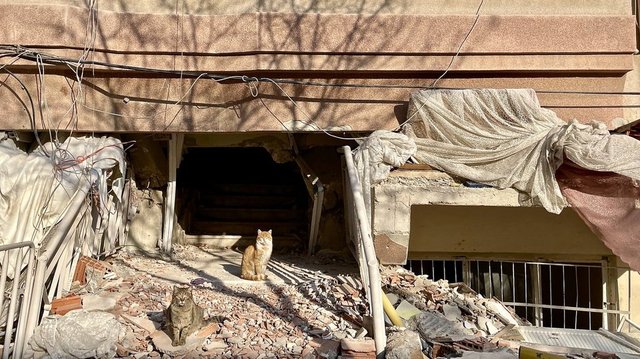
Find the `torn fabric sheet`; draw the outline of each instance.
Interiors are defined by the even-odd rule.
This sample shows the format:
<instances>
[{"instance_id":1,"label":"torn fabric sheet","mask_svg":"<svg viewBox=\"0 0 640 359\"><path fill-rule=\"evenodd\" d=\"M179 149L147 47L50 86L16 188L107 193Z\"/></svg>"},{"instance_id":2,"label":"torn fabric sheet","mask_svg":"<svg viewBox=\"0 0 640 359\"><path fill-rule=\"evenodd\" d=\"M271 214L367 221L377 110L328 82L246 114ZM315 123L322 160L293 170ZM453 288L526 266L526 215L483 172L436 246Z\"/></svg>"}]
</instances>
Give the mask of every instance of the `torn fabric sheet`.
<instances>
[{"instance_id":1,"label":"torn fabric sheet","mask_svg":"<svg viewBox=\"0 0 640 359\"><path fill-rule=\"evenodd\" d=\"M409 115L410 120L405 127L405 131L416 143L418 149L415 158L420 161L453 175L502 189L511 187L529 195L533 203L542 205L549 212L560 213L567 203L555 178L555 173L565 157L584 168L599 171L610 171L640 180L640 142L628 136L610 134L602 124L585 125L575 121L568 123L558 118L554 112L540 107L534 91L530 89L479 89L475 90L426 90L415 92L411 97Z\"/></svg>"},{"instance_id":2,"label":"torn fabric sheet","mask_svg":"<svg viewBox=\"0 0 640 359\"><path fill-rule=\"evenodd\" d=\"M415 154L416 148L415 142L403 134L382 130L374 132L366 138L354 152L354 160L359 172L362 182L364 177L368 177L371 185L378 183L387 177L392 167L398 167L404 164L409 158Z\"/></svg>"},{"instance_id":3,"label":"torn fabric sheet","mask_svg":"<svg viewBox=\"0 0 640 359\"><path fill-rule=\"evenodd\" d=\"M587 225L603 242L616 255L626 263L634 270L640 271L640 205L640 188L637 182L632 180L628 177L608 172L602 172L588 171L564 164L556 173L558 181L563 193L572 207Z\"/></svg>"}]
</instances>

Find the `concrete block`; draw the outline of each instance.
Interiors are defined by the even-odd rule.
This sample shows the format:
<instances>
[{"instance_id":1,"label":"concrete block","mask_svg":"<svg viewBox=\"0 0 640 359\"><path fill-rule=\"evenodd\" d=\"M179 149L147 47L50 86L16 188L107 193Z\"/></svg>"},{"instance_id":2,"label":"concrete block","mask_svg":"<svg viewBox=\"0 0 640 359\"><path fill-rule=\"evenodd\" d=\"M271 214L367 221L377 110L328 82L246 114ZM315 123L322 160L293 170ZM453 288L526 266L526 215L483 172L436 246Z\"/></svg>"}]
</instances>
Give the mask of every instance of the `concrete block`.
<instances>
[{"instance_id":1,"label":"concrete block","mask_svg":"<svg viewBox=\"0 0 640 359\"><path fill-rule=\"evenodd\" d=\"M201 338L194 334L193 334L186 338L186 343L183 345L174 347L172 344L172 340L163 330L156 330L151 336L154 345L157 351L172 357L179 356L185 356L199 348L204 344L205 338Z\"/></svg>"},{"instance_id":2,"label":"concrete block","mask_svg":"<svg viewBox=\"0 0 640 359\"><path fill-rule=\"evenodd\" d=\"M456 305L448 304L444 304L442 308L445 316L448 320L454 321L459 320L462 318L462 314L458 306Z\"/></svg>"},{"instance_id":3,"label":"concrete block","mask_svg":"<svg viewBox=\"0 0 640 359\"><path fill-rule=\"evenodd\" d=\"M422 359L423 357L421 341L419 334L417 332L409 330L390 333L387 339L386 359Z\"/></svg>"},{"instance_id":4,"label":"concrete block","mask_svg":"<svg viewBox=\"0 0 640 359\"><path fill-rule=\"evenodd\" d=\"M418 314L422 313L422 311L414 306L408 302L404 300L400 302L400 303L396 309L397 314L402 318L406 320L408 320L412 317Z\"/></svg>"},{"instance_id":5,"label":"concrete block","mask_svg":"<svg viewBox=\"0 0 640 359\"><path fill-rule=\"evenodd\" d=\"M375 343L372 339L368 338L362 339L350 339L346 338L341 340L341 347L342 351L345 351L361 353L366 353L375 352L376 348L375 347Z\"/></svg>"},{"instance_id":6,"label":"concrete block","mask_svg":"<svg viewBox=\"0 0 640 359\"><path fill-rule=\"evenodd\" d=\"M335 359L338 357L340 346L340 341L320 339L316 338L309 344L314 347L318 356L322 358Z\"/></svg>"},{"instance_id":7,"label":"concrete block","mask_svg":"<svg viewBox=\"0 0 640 359\"><path fill-rule=\"evenodd\" d=\"M148 319L140 317L136 317L125 314L121 314L122 318L142 329L147 331L149 334L153 334L155 332L160 329L160 324L152 321Z\"/></svg>"},{"instance_id":8,"label":"concrete block","mask_svg":"<svg viewBox=\"0 0 640 359\"><path fill-rule=\"evenodd\" d=\"M162 234L162 223L163 212L162 203L156 200L163 197L161 191L152 191L154 200L143 200L138 208L138 212L133 218L130 225L127 244L143 251L152 251L156 248L158 240Z\"/></svg>"},{"instance_id":9,"label":"concrete block","mask_svg":"<svg viewBox=\"0 0 640 359\"><path fill-rule=\"evenodd\" d=\"M377 257L381 264L394 264L401 265L406 263L408 252L408 248L409 234L403 235L394 234L392 235L384 233L378 233L374 235L374 245ZM400 238L400 243L392 239Z\"/></svg>"},{"instance_id":10,"label":"concrete block","mask_svg":"<svg viewBox=\"0 0 640 359\"><path fill-rule=\"evenodd\" d=\"M99 295L93 294L89 294L82 297L82 305L85 310L90 311L104 311L108 312L113 310L115 308L118 298L123 295L116 293L110 293L109 292Z\"/></svg>"}]
</instances>

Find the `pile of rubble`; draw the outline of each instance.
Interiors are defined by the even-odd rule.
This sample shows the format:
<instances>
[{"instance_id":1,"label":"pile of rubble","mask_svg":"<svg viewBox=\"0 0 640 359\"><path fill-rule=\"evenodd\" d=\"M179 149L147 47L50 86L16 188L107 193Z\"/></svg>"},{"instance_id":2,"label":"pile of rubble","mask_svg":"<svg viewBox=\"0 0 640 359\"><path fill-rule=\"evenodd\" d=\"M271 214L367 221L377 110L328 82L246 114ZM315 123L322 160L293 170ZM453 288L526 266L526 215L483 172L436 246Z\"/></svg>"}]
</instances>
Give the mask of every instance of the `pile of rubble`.
<instances>
[{"instance_id":1,"label":"pile of rubble","mask_svg":"<svg viewBox=\"0 0 640 359\"><path fill-rule=\"evenodd\" d=\"M419 334L421 350L431 358L455 356L461 355L465 352L499 352L504 354L505 350L489 340L503 331L507 331L516 326L531 325L527 321L521 318L512 310L493 298L485 298L462 283L449 283L445 280L433 281L425 275L417 275L402 268L393 267L383 270L382 277L387 296L406 328ZM506 349L508 353L515 356L515 352L510 352Z\"/></svg>"},{"instance_id":2,"label":"pile of rubble","mask_svg":"<svg viewBox=\"0 0 640 359\"><path fill-rule=\"evenodd\" d=\"M503 305L500 301L493 298L485 298L463 283L449 283L445 280L433 281L425 275L416 275L402 268L394 268L383 271L383 277L388 295L392 302L397 302L399 314L404 319L410 319L413 313L424 312L439 313L449 321L454 322L465 329L461 331L470 335L486 337L497 333L509 325L513 326L532 325L525 320L521 318L510 308Z\"/></svg>"},{"instance_id":3,"label":"pile of rubble","mask_svg":"<svg viewBox=\"0 0 640 359\"><path fill-rule=\"evenodd\" d=\"M174 347L164 329L164 310L170 304L174 283L157 277L150 266L148 272L133 268L127 255L120 255L107 261L94 261L81 270L88 275L75 283L69 296L55 300L54 314L64 315L71 310L112 314L122 332L114 346L116 357L143 358L205 357L218 358L334 358L341 357L375 358L375 347L372 340L365 338L367 331L361 327L363 316L367 314L366 301L357 281L350 277L331 277L319 273L316 279L294 285L272 284L229 285L219 281L213 282L200 277L189 281L194 289L194 301L205 309L205 319L210 319L210 324L188 338L186 345ZM156 259L154 264L167 270L181 271L181 261Z\"/></svg>"},{"instance_id":4,"label":"pile of rubble","mask_svg":"<svg viewBox=\"0 0 640 359\"><path fill-rule=\"evenodd\" d=\"M305 269L295 277L303 280L289 284L268 282L235 284L212 280L199 271L185 271L186 261L159 258L143 260L139 257L116 255L108 261L80 260L71 294L52 301L51 312L59 316L49 316L36 331L31 347L34 353L58 353L60 357L82 357L177 358L207 357L214 358L376 358L374 341L367 337L371 331L371 320L363 285L356 276L328 274ZM496 299L483 297L464 284L433 280L398 267L387 267L381 271L383 289L403 325L394 326L391 321L392 314L387 319L387 340L386 357L390 359L411 358L473 357L482 358L488 355L507 359L517 357L518 342L504 339L514 339L514 328L531 325ZM175 281L159 276L162 271L179 275L192 285L196 303L205 309L206 326L190 336L185 345L174 347L163 326L165 321L164 310L169 306ZM288 271L295 271L295 266L289 264L284 267ZM57 341L50 341L53 332ZM97 343L96 347L90 347L89 343Z\"/></svg>"},{"instance_id":5,"label":"pile of rubble","mask_svg":"<svg viewBox=\"0 0 640 359\"><path fill-rule=\"evenodd\" d=\"M361 327L363 326L363 318L369 315L369 311L367 302L361 282L356 278L339 274L336 278L323 278L310 281L301 284L297 286L298 291L308 298L312 299L334 313L336 313L350 322ZM354 338L357 334L355 330L351 329L347 333ZM341 333L337 333L339 337Z\"/></svg>"}]
</instances>

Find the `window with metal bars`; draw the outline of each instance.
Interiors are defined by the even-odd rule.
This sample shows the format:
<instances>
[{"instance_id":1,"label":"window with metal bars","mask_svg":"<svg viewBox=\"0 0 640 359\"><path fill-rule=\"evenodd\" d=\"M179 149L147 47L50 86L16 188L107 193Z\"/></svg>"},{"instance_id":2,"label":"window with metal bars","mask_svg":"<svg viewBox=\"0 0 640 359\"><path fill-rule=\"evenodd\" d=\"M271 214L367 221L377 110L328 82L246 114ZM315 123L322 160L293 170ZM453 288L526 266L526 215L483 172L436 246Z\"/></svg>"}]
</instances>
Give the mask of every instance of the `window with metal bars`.
<instances>
[{"instance_id":1,"label":"window with metal bars","mask_svg":"<svg viewBox=\"0 0 640 359\"><path fill-rule=\"evenodd\" d=\"M538 326L583 329L596 329L603 326L604 313L608 310L603 308L603 267L598 263L549 263L518 261L486 260L474 260L464 258L448 260L410 260L405 267L417 274L425 274L434 280L445 279L450 282L464 282L484 297L494 297L514 308L517 314Z\"/></svg>"}]
</instances>

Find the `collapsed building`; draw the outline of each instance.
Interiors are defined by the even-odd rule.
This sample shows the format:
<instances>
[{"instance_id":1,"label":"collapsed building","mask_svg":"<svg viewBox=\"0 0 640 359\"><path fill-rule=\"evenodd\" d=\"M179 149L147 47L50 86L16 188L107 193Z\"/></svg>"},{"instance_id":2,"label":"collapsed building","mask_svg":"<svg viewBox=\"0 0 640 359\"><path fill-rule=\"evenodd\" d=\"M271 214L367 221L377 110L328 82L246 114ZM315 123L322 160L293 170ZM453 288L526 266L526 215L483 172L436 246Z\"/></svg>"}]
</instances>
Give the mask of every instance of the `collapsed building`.
<instances>
[{"instance_id":1,"label":"collapsed building","mask_svg":"<svg viewBox=\"0 0 640 359\"><path fill-rule=\"evenodd\" d=\"M366 256L358 241L370 235L376 260L383 264L403 265L434 280L463 283L487 298L495 297L527 321L541 327L638 332L640 279L638 259L638 132L640 80L636 3L625 1L510 3L489 0L476 3L420 4L355 1L329 7L313 2L292 4L245 1L204 5L189 1L170 6L159 0L134 4L64 1L7 1L0 6L0 67L5 76L0 86L2 143L0 190L5 211L0 223L2 283L7 299L0 302L9 331L15 330L16 356L54 298L69 290L80 255L103 257L126 245L144 252L169 251L175 243L225 247L246 245L257 228L273 228L279 250L301 249L309 253L350 249L361 258ZM355 212L353 173L362 189L364 214ZM343 146L354 149L354 165L350 167Z\"/></svg>"}]
</instances>

